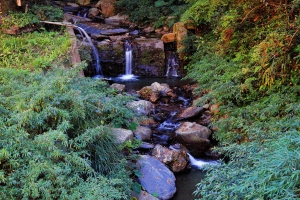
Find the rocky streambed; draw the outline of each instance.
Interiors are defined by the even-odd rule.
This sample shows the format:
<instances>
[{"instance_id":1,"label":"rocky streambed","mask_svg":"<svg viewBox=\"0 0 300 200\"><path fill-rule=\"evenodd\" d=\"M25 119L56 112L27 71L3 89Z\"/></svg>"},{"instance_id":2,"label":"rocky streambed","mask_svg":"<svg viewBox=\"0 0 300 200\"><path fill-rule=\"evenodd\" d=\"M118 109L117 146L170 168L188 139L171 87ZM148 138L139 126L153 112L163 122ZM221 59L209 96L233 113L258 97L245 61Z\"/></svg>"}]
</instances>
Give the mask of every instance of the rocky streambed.
<instances>
[{"instance_id":1,"label":"rocky streambed","mask_svg":"<svg viewBox=\"0 0 300 200\"><path fill-rule=\"evenodd\" d=\"M196 101L202 96L196 96L193 91L195 87L192 85L187 85L180 87L171 87L165 83L154 82L150 85L146 86L135 92L131 90L130 92L137 96L137 100L128 104L129 107L133 108L136 112L145 117L145 120L140 121L140 125L133 131L122 129L114 129L114 134L119 138L121 143L134 138L142 141L142 145L134 151L141 156L136 164L140 174L138 181L144 189L139 195L134 195L139 199L161 199L165 200L170 199L176 194L177 188L175 175L189 171L195 165L200 168L208 164L214 164L217 162L201 161L194 158L205 157L211 159L218 159L218 155L213 155L211 149L213 145L212 138L213 131L209 128L210 120L211 116L218 111L218 106L208 104L201 106L196 106ZM125 91L127 86L115 83L110 86L120 92Z\"/></svg>"}]
</instances>

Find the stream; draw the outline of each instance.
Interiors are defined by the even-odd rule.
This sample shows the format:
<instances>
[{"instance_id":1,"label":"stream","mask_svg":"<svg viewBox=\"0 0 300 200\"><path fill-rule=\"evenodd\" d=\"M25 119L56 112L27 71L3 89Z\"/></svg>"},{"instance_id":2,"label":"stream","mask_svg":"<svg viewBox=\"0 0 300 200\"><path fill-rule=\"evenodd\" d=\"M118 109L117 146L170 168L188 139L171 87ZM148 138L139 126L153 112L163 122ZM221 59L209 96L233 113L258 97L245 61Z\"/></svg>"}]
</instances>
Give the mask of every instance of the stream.
<instances>
[{"instance_id":1,"label":"stream","mask_svg":"<svg viewBox=\"0 0 300 200\"><path fill-rule=\"evenodd\" d=\"M209 160L200 160L191 155L197 154L197 151L204 153L203 149L210 147L210 142L208 138L201 139L204 143L200 145L202 149L191 150L189 155L189 148L183 149L175 149L171 146L179 144L175 133L182 124L189 123L187 126L192 127L201 121L203 117L197 116L196 122L190 122L186 120L182 120L179 115L192 104L193 98L190 81L181 79L184 74L180 74L183 68L180 64L175 48L165 49L169 45L173 46L175 44L163 44L159 38L146 38L142 36L128 37L129 30L121 28L108 26L104 24L94 24L90 22L86 24L78 24L77 27L80 31L79 39L87 41L92 50L91 54L93 59L92 67L89 71L85 71L85 75L99 79L105 78L109 82L117 83L125 85L125 91L130 94L136 95L138 91L155 83L160 87L164 87L172 94L158 94L157 102L153 103L155 108L150 114L157 123L152 129L152 137L148 144L159 145L171 151L179 151L184 154L185 160L184 168L179 170L181 172L174 172L176 179L176 193L168 197L168 199L175 200L190 200L194 199L193 192L197 189L195 185L201 181L205 175L205 171L199 169L208 164L217 164L217 162ZM73 21L82 19L71 16ZM204 122L204 128L207 129L207 122ZM199 110L196 117L202 108L194 108ZM147 154L152 154L149 150ZM93 42L90 36L93 36ZM190 89L183 89L184 87ZM201 126L197 124L196 127Z\"/></svg>"}]
</instances>

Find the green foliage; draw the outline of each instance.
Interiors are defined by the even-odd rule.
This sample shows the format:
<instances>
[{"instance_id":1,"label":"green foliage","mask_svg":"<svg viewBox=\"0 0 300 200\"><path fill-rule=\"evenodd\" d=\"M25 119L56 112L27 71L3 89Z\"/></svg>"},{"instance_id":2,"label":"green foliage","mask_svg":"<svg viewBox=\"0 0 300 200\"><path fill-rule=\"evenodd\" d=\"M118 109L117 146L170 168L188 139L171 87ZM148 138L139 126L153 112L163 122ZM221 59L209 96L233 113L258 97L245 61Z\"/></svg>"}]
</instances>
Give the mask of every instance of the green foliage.
<instances>
[{"instance_id":1,"label":"green foliage","mask_svg":"<svg viewBox=\"0 0 300 200\"><path fill-rule=\"evenodd\" d=\"M55 32L44 32L40 33L34 32L32 33L24 34L20 36L15 36L0 34L0 38L1 42L0 47L0 54L1 66L7 68L11 68L29 70L35 70L49 67L55 62L59 60L67 57L71 42L67 34L62 34Z\"/></svg>"},{"instance_id":2,"label":"green foliage","mask_svg":"<svg viewBox=\"0 0 300 200\"><path fill-rule=\"evenodd\" d=\"M130 195L130 188L131 182L124 157L118 149L118 146L110 133L110 127L117 126L125 127L131 124L134 117L133 111L126 108L126 103L132 99L128 96L116 95L114 91L108 88L105 82L84 78L76 77L81 68L75 68L69 71L64 69L54 68L45 74L39 73L16 72L11 69L0 68L0 188L0 196L4 199L105 199L128 199Z\"/></svg>"},{"instance_id":3,"label":"green foliage","mask_svg":"<svg viewBox=\"0 0 300 200\"><path fill-rule=\"evenodd\" d=\"M28 12L24 13L16 12L9 12L7 17L2 17L2 23L0 23L0 29L9 29L13 27L16 27L20 28L36 24L40 21L42 20L55 21L62 21L63 19L63 12L60 8L54 7L48 5L44 5L34 4L33 6L29 8Z\"/></svg>"},{"instance_id":4,"label":"green foliage","mask_svg":"<svg viewBox=\"0 0 300 200\"><path fill-rule=\"evenodd\" d=\"M121 0L116 2L119 9L124 10L127 15L129 15L130 20L142 24L146 24L153 23L156 28L165 24L170 26L178 19L180 15L185 9L185 3L181 0L149 0Z\"/></svg>"},{"instance_id":5,"label":"green foliage","mask_svg":"<svg viewBox=\"0 0 300 200\"><path fill-rule=\"evenodd\" d=\"M8 29L12 27L17 27L21 28L38 22L38 16L35 15L31 13L22 13L14 12L16 13L10 12L8 17L3 17L2 19L2 23L0 24L0 28L7 29Z\"/></svg>"},{"instance_id":6,"label":"green foliage","mask_svg":"<svg viewBox=\"0 0 300 200\"><path fill-rule=\"evenodd\" d=\"M212 125L219 129L212 135L220 142L216 150L231 159L228 163L210 170L205 179L198 184L194 195L202 199L298 199L300 192L299 164L298 159L300 127L299 114L299 50L299 21L298 17L299 1L276 2L264 1L203 1L188 1L189 7L182 17L183 21L192 19L201 26L209 26L208 30L201 35L193 38L194 43L193 47L197 47L197 51L189 58L190 62L186 67L188 71L187 77L199 83L196 93L205 94L200 104L217 102L221 104L220 114L216 116Z\"/></svg>"}]
</instances>

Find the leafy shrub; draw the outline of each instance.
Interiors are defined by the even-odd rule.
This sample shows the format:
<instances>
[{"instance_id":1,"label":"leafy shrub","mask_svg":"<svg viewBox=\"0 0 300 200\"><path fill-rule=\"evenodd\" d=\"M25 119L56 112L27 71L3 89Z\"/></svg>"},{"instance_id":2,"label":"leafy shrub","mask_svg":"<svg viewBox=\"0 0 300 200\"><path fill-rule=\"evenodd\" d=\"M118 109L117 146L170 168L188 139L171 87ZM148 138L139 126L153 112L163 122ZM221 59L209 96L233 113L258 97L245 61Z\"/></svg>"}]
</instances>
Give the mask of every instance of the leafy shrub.
<instances>
[{"instance_id":1,"label":"leafy shrub","mask_svg":"<svg viewBox=\"0 0 300 200\"><path fill-rule=\"evenodd\" d=\"M59 199L125 199L129 199L131 182L124 158L110 132L110 127L125 127L132 124L133 112L124 106L131 98L127 96L117 95L115 91L108 88L105 82L84 78L76 77L81 68L75 68L69 71L54 68L45 74L41 73L35 73L17 72L11 69L0 68L0 188L0 196L5 199Z\"/></svg>"},{"instance_id":2,"label":"leafy shrub","mask_svg":"<svg viewBox=\"0 0 300 200\"><path fill-rule=\"evenodd\" d=\"M198 184L194 195L202 199L298 199L300 192L299 164L298 160L299 130L299 100L299 59L298 53L299 36L297 27L299 23L298 14L294 9L299 9L299 1L286 1L282 4L266 1L203 1L188 1L189 7L182 17L182 21L193 19L196 24L209 26L212 31L205 33L194 40L197 50L190 58L190 63L185 67L188 71L187 77L199 83L197 93L206 93L200 104L217 102L221 104L221 110L219 115L215 117L212 125L219 129L212 135L219 141L219 146L215 149L229 158L229 162L209 171L205 179Z\"/></svg>"},{"instance_id":3,"label":"leafy shrub","mask_svg":"<svg viewBox=\"0 0 300 200\"><path fill-rule=\"evenodd\" d=\"M157 27L161 26L165 24L170 26L178 20L179 15L184 11L185 5L182 0L171 0L167 1L161 0L133 0L135 1L129 0L121 0L116 2L120 10L124 10L129 17L131 21L141 24L148 24L153 23ZM169 15L174 17L172 19L168 19Z\"/></svg>"},{"instance_id":4,"label":"leafy shrub","mask_svg":"<svg viewBox=\"0 0 300 200\"><path fill-rule=\"evenodd\" d=\"M0 57L2 65L0 66L7 68L11 68L29 70L35 70L50 67L52 64L60 59L65 59L68 57L68 53L71 43L69 36L65 33L66 34L61 34L57 32L32 32L34 33L29 33L19 36L15 36L0 34L1 45L0 46Z\"/></svg>"}]
</instances>

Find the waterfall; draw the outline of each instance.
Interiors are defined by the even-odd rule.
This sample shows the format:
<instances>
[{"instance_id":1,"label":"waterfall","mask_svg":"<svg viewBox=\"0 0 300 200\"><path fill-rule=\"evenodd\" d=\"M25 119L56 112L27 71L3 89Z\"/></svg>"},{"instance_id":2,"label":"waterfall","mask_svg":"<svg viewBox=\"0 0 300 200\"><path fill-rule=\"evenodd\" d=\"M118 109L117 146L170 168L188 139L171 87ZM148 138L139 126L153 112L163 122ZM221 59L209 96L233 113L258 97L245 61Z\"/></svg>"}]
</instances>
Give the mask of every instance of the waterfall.
<instances>
[{"instance_id":1,"label":"waterfall","mask_svg":"<svg viewBox=\"0 0 300 200\"><path fill-rule=\"evenodd\" d=\"M188 153L187 153L189 157L191 165L194 166L195 166L201 169L202 168L203 168L208 165L217 165L221 164L217 161L205 161L198 159L194 158L193 156Z\"/></svg>"},{"instance_id":2,"label":"waterfall","mask_svg":"<svg viewBox=\"0 0 300 200\"><path fill-rule=\"evenodd\" d=\"M127 39L124 43L125 48L125 52L126 68L126 75L132 75L132 50L131 45Z\"/></svg>"},{"instance_id":3,"label":"waterfall","mask_svg":"<svg viewBox=\"0 0 300 200\"><path fill-rule=\"evenodd\" d=\"M172 75L170 76L177 77L178 77L177 70L179 66L179 64L177 60L176 53L173 52L167 59L167 71L166 76ZM171 74L170 75L170 70L171 70Z\"/></svg>"},{"instance_id":4,"label":"waterfall","mask_svg":"<svg viewBox=\"0 0 300 200\"><path fill-rule=\"evenodd\" d=\"M94 65L95 69L95 76L98 76L102 77L103 75L101 67L100 62L98 51L96 47L94 45L91 39L87 33L86 34L85 30L80 27L76 26L73 28L76 28L80 33L84 35L84 39L85 37L87 41L90 45L92 49L93 53L93 57L95 61Z\"/></svg>"},{"instance_id":5,"label":"waterfall","mask_svg":"<svg viewBox=\"0 0 300 200\"><path fill-rule=\"evenodd\" d=\"M131 44L129 40L125 40L124 42L125 56L126 65L125 66L125 75L122 75L120 78L123 80L129 80L136 79L136 75L135 77L132 73L132 48Z\"/></svg>"}]
</instances>

